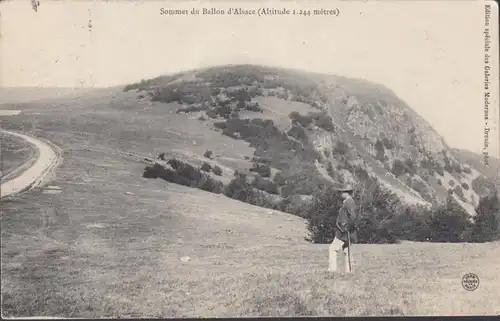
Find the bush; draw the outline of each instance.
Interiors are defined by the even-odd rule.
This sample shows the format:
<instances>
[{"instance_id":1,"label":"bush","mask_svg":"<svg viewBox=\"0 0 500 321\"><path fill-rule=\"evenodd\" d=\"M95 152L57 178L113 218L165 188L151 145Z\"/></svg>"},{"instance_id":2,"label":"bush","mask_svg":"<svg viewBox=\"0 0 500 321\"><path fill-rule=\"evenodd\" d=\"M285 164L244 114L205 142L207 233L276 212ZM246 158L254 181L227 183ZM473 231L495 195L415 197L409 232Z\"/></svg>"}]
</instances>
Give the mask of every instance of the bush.
<instances>
[{"instance_id":1,"label":"bush","mask_svg":"<svg viewBox=\"0 0 500 321\"><path fill-rule=\"evenodd\" d=\"M210 150L206 150L204 154L204 157L207 158L211 159L213 152Z\"/></svg>"},{"instance_id":2,"label":"bush","mask_svg":"<svg viewBox=\"0 0 500 321\"><path fill-rule=\"evenodd\" d=\"M208 172L210 172L212 170L212 166L209 164L205 162L204 162L200 169L203 171Z\"/></svg>"},{"instance_id":3,"label":"bush","mask_svg":"<svg viewBox=\"0 0 500 321\"><path fill-rule=\"evenodd\" d=\"M248 103L250 104L246 104L245 109L248 111L258 112L262 113L263 111L263 110L259 105L258 103Z\"/></svg>"},{"instance_id":4,"label":"bush","mask_svg":"<svg viewBox=\"0 0 500 321\"><path fill-rule=\"evenodd\" d=\"M181 108L176 111L176 113L188 113L204 111L207 108L201 105L194 105L185 108Z\"/></svg>"},{"instance_id":5,"label":"bush","mask_svg":"<svg viewBox=\"0 0 500 321\"><path fill-rule=\"evenodd\" d=\"M266 192L272 194L279 195L279 189L277 184L269 179L266 179L259 176L256 176L253 181L252 184L254 187L258 189Z\"/></svg>"},{"instance_id":6,"label":"bush","mask_svg":"<svg viewBox=\"0 0 500 321\"><path fill-rule=\"evenodd\" d=\"M338 141L335 146L334 150L333 151L334 154L345 155L347 154L349 150L349 146L343 142L339 141Z\"/></svg>"},{"instance_id":7,"label":"bush","mask_svg":"<svg viewBox=\"0 0 500 321\"><path fill-rule=\"evenodd\" d=\"M469 240L468 236L472 227L472 223L470 222L468 213L452 198L448 197L446 205L439 206L434 209L429 220L429 240L433 242L465 242Z\"/></svg>"},{"instance_id":8,"label":"bush","mask_svg":"<svg viewBox=\"0 0 500 321\"><path fill-rule=\"evenodd\" d=\"M304 213L300 216L307 218L307 223L306 227L309 234L309 238L315 243L331 243L335 236L336 222L336 218L343 201L340 194L331 188L329 188L323 191L319 191L313 195L313 200L310 206L304 209Z\"/></svg>"},{"instance_id":9,"label":"bush","mask_svg":"<svg viewBox=\"0 0 500 321\"><path fill-rule=\"evenodd\" d=\"M221 168L217 165L215 165L212 172L216 175L218 176L222 176L223 172Z\"/></svg>"},{"instance_id":10,"label":"bush","mask_svg":"<svg viewBox=\"0 0 500 321\"><path fill-rule=\"evenodd\" d=\"M382 141L383 144L385 148L390 150L394 148L395 147L395 143L387 138L383 138Z\"/></svg>"},{"instance_id":11,"label":"bush","mask_svg":"<svg viewBox=\"0 0 500 321\"><path fill-rule=\"evenodd\" d=\"M377 160L384 161L385 151L385 149L383 144L381 141L377 139L377 140L374 147L375 147L376 155L375 157Z\"/></svg>"},{"instance_id":12,"label":"bush","mask_svg":"<svg viewBox=\"0 0 500 321\"><path fill-rule=\"evenodd\" d=\"M271 169L269 165L265 164L254 163L252 168L249 170L252 172L258 173L260 176L265 177L270 177L271 175Z\"/></svg>"},{"instance_id":13,"label":"bush","mask_svg":"<svg viewBox=\"0 0 500 321\"><path fill-rule=\"evenodd\" d=\"M469 190L469 185L466 183L462 183L461 185L463 189L468 190Z\"/></svg>"},{"instance_id":14,"label":"bush","mask_svg":"<svg viewBox=\"0 0 500 321\"><path fill-rule=\"evenodd\" d=\"M307 141L308 138L306 130L301 126L297 124L294 124L288 132L287 134L292 137L300 141Z\"/></svg>"},{"instance_id":15,"label":"bush","mask_svg":"<svg viewBox=\"0 0 500 321\"><path fill-rule=\"evenodd\" d=\"M301 125L302 127L307 128L313 121L313 117L309 115L301 115L300 113L293 111L295 112L290 113L289 117L292 119L292 124L297 123Z\"/></svg>"},{"instance_id":16,"label":"bush","mask_svg":"<svg viewBox=\"0 0 500 321\"><path fill-rule=\"evenodd\" d=\"M416 168L414 163L412 159L406 159L404 163L405 167L405 172L410 174L413 175L416 173Z\"/></svg>"},{"instance_id":17,"label":"bush","mask_svg":"<svg viewBox=\"0 0 500 321\"><path fill-rule=\"evenodd\" d=\"M442 186L442 182L439 178L437 181L437 182L438 185Z\"/></svg>"},{"instance_id":18,"label":"bush","mask_svg":"<svg viewBox=\"0 0 500 321\"><path fill-rule=\"evenodd\" d=\"M474 228L472 236L472 241L477 242L488 242L495 241L500 239L500 213L499 200L497 194L494 194L493 196L481 198L477 207L476 210L477 215L474 218Z\"/></svg>"},{"instance_id":19,"label":"bush","mask_svg":"<svg viewBox=\"0 0 500 321\"><path fill-rule=\"evenodd\" d=\"M279 173L276 173L273 179L275 183L279 186L282 186L286 184L287 182L286 178L281 172L277 172Z\"/></svg>"},{"instance_id":20,"label":"bush","mask_svg":"<svg viewBox=\"0 0 500 321\"><path fill-rule=\"evenodd\" d=\"M462 189L458 184L453 190L453 191L459 198L463 200L464 198L464 194Z\"/></svg>"},{"instance_id":21,"label":"bush","mask_svg":"<svg viewBox=\"0 0 500 321\"><path fill-rule=\"evenodd\" d=\"M169 182L185 186L192 187L215 193L221 193L223 190L223 186L222 182L217 181L190 165L175 159L172 159L167 162L173 168L171 169L163 166L159 164L155 164L144 168L143 177L156 179L157 178L163 179Z\"/></svg>"},{"instance_id":22,"label":"bush","mask_svg":"<svg viewBox=\"0 0 500 321\"><path fill-rule=\"evenodd\" d=\"M450 187L453 187L455 184L456 183L452 180L448 180L450 181L448 183Z\"/></svg>"},{"instance_id":23,"label":"bush","mask_svg":"<svg viewBox=\"0 0 500 321\"><path fill-rule=\"evenodd\" d=\"M314 116L314 122L316 126L330 132L334 132L335 130L335 126L334 126L332 118L324 112L317 114Z\"/></svg>"},{"instance_id":24,"label":"bush","mask_svg":"<svg viewBox=\"0 0 500 321\"><path fill-rule=\"evenodd\" d=\"M214 110L210 109L206 111L207 116L213 119L219 118L218 117L217 113Z\"/></svg>"},{"instance_id":25,"label":"bush","mask_svg":"<svg viewBox=\"0 0 500 321\"><path fill-rule=\"evenodd\" d=\"M266 193L258 190L246 181L246 175L238 173L231 181L224 190L224 194L228 197L237 200L250 204L267 208L275 209L280 210L280 202L273 202L268 198Z\"/></svg>"},{"instance_id":26,"label":"bush","mask_svg":"<svg viewBox=\"0 0 500 321\"><path fill-rule=\"evenodd\" d=\"M393 166L391 172L397 177L404 175L405 173L406 168L404 164L401 160L397 159L393 162Z\"/></svg>"},{"instance_id":27,"label":"bush","mask_svg":"<svg viewBox=\"0 0 500 321\"><path fill-rule=\"evenodd\" d=\"M467 167L464 167L463 172L467 174L472 174L472 172L471 168Z\"/></svg>"}]
</instances>

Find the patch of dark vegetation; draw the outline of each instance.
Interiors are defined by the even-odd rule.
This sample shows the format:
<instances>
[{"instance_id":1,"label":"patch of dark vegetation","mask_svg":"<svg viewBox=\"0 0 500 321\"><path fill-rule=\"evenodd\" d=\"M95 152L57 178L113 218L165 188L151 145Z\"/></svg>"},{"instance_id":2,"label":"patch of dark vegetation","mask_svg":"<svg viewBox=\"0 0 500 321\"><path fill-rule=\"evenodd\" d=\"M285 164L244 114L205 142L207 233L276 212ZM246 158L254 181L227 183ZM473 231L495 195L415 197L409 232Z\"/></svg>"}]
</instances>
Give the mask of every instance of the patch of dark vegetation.
<instances>
[{"instance_id":1,"label":"patch of dark vegetation","mask_svg":"<svg viewBox=\"0 0 500 321\"><path fill-rule=\"evenodd\" d=\"M275 174L273 180L278 186L283 186L287 184L287 180L286 179L281 173L282 172L279 172Z\"/></svg>"},{"instance_id":2,"label":"patch of dark vegetation","mask_svg":"<svg viewBox=\"0 0 500 321\"><path fill-rule=\"evenodd\" d=\"M247 103L244 108L245 110L254 112L258 112L262 113L263 111L263 109L261 108L257 102L253 103Z\"/></svg>"},{"instance_id":3,"label":"patch of dark vegetation","mask_svg":"<svg viewBox=\"0 0 500 321\"><path fill-rule=\"evenodd\" d=\"M207 158L211 159L213 154L213 151L209 150L206 150L204 154L204 157Z\"/></svg>"},{"instance_id":4,"label":"patch of dark vegetation","mask_svg":"<svg viewBox=\"0 0 500 321\"><path fill-rule=\"evenodd\" d=\"M215 165L212 171L215 175L220 176L222 176L223 172L221 168L217 165Z\"/></svg>"},{"instance_id":5,"label":"patch of dark vegetation","mask_svg":"<svg viewBox=\"0 0 500 321\"><path fill-rule=\"evenodd\" d=\"M293 111L295 112L290 113L289 117L292 121L292 125L297 124L298 124L303 127L306 128L313 123L313 117L310 115L301 115L300 113Z\"/></svg>"},{"instance_id":6,"label":"patch of dark vegetation","mask_svg":"<svg viewBox=\"0 0 500 321\"><path fill-rule=\"evenodd\" d=\"M348 154L349 150L349 146L345 143L341 141L338 141L335 146L334 151L333 149L333 154L344 155Z\"/></svg>"},{"instance_id":7,"label":"patch of dark vegetation","mask_svg":"<svg viewBox=\"0 0 500 321\"><path fill-rule=\"evenodd\" d=\"M469 215L456 201L453 197L449 196L445 204L436 205L431 208L426 208L418 206L407 206L401 203L395 195L384 189L377 183L376 188L371 192L371 196L364 194L367 190L358 190L355 194L355 201L359 204L358 235L359 243L394 243L402 240L438 242L488 242L500 239L500 214L497 195L482 199L476 209L477 215L472 222ZM305 213L301 215L307 219L308 223L309 238L316 243L332 243L335 233L335 220L342 203L339 193L334 190L327 189L315 193L312 205L304 209Z\"/></svg>"},{"instance_id":8,"label":"patch of dark vegetation","mask_svg":"<svg viewBox=\"0 0 500 321\"><path fill-rule=\"evenodd\" d=\"M399 177L406 174L410 174L410 176L416 174L416 167L414 161L411 159L406 159L404 162L398 159L394 160L393 165L391 171L396 177Z\"/></svg>"},{"instance_id":9,"label":"patch of dark vegetation","mask_svg":"<svg viewBox=\"0 0 500 321\"><path fill-rule=\"evenodd\" d=\"M249 170L252 172L258 173L260 176L265 177L270 177L271 175L271 169L269 165L268 164L254 163L252 168Z\"/></svg>"},{"instance_id":10,"label":"patch of dark vegetation","mask_svg":"<svg viewBox=\"0 0 500 321\"><path fill-rule=\"evenodd\" d=\"M484 176L480 175L472 181L471 186L472 190L477 194L482 197L484 197L492 195L496 193L496 189L494 183L493 183Z\"/></svg>"},{"instance_id":11,"label":"patch of dark vegetation","mask_svg":"<svg viewBox=\"0 0 500 321\"><path fill-rule=\"evenodd\" d=\"M237 200L254 205L266 208L277 210L282 210L282 199L274 197L268 193L267 193L256 188L251 184L247 180L246 175L241 173L236 172L234 177L229 184L225 187L224 191L224 195L233 199Z\"/></svg>"},{"instance_id":12,"label":"patch of dark vegetation","mask_svg":"<svg viewBox=\"0 0 500 321\"><path fill-rule=\"evenodd\" d=\"M308 128L309 126L313 124L327 131L331 132L335 132L335 127L333 123L332 118L328 115L326 111L322 111L320 112L308 113L308 115L303 115L297 112L290 113L289 117L292 121L292 125L299 125L304 128Z\"/></svg>"},{"instance_id":13,"label":"patch of dark vegetation","mask_svg":"<svg viewBox=\"0 0 500 321\"><path fill-rule=\"evenodd\" d=\"M272 194L278 195L280 194L278 185L276 183L269 179L264 178L258 175L256 175L252 183L253 186L258 189L265 192Z\"/></svg>"},{"instance_id":14,"label":"patch of dark vegetation","mask_svg":"<svg viewBox=\"0 0 500 321\"><path fill-rule=\"evenodd\" d=\"M461 186L458 185L454 187L453 191L461 200L465 201L465 199L463 191L461 187Z\"/></svg>"},{"instance_id":15,"label":"patch of dark vegetation","mask_svg":"<svg viewBox=\"0 0 500 321\"><path fill-rule=\"evenodd\" d=\"M153 165L146 166L143 173L143 177L155 179L159 178L172 183L195 188L218 194L222 193L224 187L222 182L215 180L208 175L203 173L198 169L189 164L176 159L171 159L166 162L171 168L157 163Z\"/></svg>"},{"instance_id":16,"label":"patch of dark vegetation","mask_svg":"<svg viewBox=\"0 0 500 321\"><path fill-rule=\"evenodd\" d=\"M200 170L207 172L213 171L212 170L212 166L206 162L204 162L202 166L201 165Z\"/></svg>"},{"instance_id":17,"label":"patch of dark vegetation","mask_svg":"<svg viewBox=\"0 0 500 321\"><path fill-rule=\"evenodd\" d=\"M308 140L308 136L306 130L299 124L293 124L291 128L288 132L287 134L292 137L298 140L299 141L306 141Z\"/></svg>"},{"instance_id":18,"label":"patch of dark vegetation","mask_svg":"<svg viewBox=\"0 0 500 321\"><path fill-rule=\"evenodd\" d=\"M185 108L181 108L176 111L176 113L190 113L203 111L207 109L207 107L203 105L193 105Z\"/></svg>"}]
</instances>

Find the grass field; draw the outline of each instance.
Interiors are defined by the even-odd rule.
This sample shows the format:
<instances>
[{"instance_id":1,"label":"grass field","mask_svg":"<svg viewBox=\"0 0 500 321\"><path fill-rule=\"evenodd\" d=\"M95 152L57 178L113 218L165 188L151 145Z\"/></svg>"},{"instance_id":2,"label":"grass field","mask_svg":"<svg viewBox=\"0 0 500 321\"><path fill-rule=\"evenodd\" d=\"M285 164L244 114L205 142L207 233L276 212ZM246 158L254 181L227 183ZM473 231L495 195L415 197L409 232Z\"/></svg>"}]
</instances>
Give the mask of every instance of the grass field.
<instances>
[{"instance_id":1,"label":"grass field","mask_svg":"<svg viewBox=\"0 0 500 321\"><path fill-rule=\"evenodd\" d=\"M26 115L8 117L7 129L29 128L30 113L37 113L38 135L53 142L64 150L64 161L52 183L62 188L61 194L44 194L37 190L2 201L2 316L39 316L90 317L115 316L194 317L332 315L342 316L377 315L460 315L500 313L499 244L444 244L406 243L394 245L354 245L355 274L327 274L328 245L309 244L305 240L305 223L298 217L256 207L202 191L141 177L144 164L133 153L154 157L163 151L179 155L201 157L206 149L212 149L222 167L233 168L249 166L243 156L252 156L252 150L243 142L224 137L198 121L175 113L175 106L135 99L136 93L118 93L101 97L96 96L49 106L34 104L24 108ZM468 272L478 274L481 284L475 292L468 292L461 287L461 277ZM188 256L192 259L184 263L182 256Z\"/></svg>"},{"instance_id":2,"label":"grass field","mask_svg":"<svg viewBox=\"0 0 500 321\"><path fill-rule=\"evenodd\" d=\"M1 149L0 153L2 153L3 161L1 169L3 173L1 181L5 178L12 178L12 176L15 176L16 169L22 166L23 168L29 165L30 161L36 157L37 153L35 148L25 141L17 137L0 133L1 145Z\"/></svg>"}]
</instances>

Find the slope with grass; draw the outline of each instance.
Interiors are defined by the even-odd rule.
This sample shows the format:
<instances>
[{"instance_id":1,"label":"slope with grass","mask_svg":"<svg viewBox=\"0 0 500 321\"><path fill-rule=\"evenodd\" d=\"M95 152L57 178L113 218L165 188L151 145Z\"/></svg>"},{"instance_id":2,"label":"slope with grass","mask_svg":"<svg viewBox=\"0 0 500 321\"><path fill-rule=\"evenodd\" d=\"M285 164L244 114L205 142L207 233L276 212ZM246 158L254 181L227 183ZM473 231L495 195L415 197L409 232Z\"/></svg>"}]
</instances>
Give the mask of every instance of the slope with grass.
<instances>
[{"instance_id":1,"label":"slope with grass","mask_svg":"<svg viewBox=\"0 0 500 321\"><path fill-rule=\"evenodd\" d=\"M223 135L212 124L229 120L221 117L210 118L203 112L178 113L186 104L176 102L149 101L147 92L102 91L74 99L24 105L25 115L11 116L5 126L10 130L31 129L31 114L37 114L37 136L51 141L63 150L64 161L58 169L52 183L62 188L60 194L45 194L41 187L2 200L1 260L2 268L2 309L4 316L62 316L67 317L138 316L164 317L344 315L462 315L498 313L500 279L495 269L500 263L495 253L499 244L443 244L407 243L388 245L356 244L353 249L355 275L326 274L328 246L306 242L305 222L300 217L243 203L224 196L166 182L141 177L145 166L161 152L200 167L204 161L222 168L222 180L231 180L235 170L248 171L255 163L252 158L267 156L253 154L260 148L247 141ZM310 164L297 159L284 165L298 172L315 168L314 158L307 155L317 150L296 151L299 156L310 159ZM461 277L468 272L476 273L481 280L480 289L469 293L461 287ZM280 156L282 151L276 142L277 150L269 148L261 151ZM274 98L260 98L265 106L272 109ZM338 156L337 164L349 163L351 159ZM213 151L210 159L203 156L207 150ZM277 167L284 159L274 159ZM289 141L283 135L277 142ZM294 149L302 145L289 143ZM272 176L280 171L273 167ZM176 79L164 79L166 84Z\"/></svg>"}]
</instances>

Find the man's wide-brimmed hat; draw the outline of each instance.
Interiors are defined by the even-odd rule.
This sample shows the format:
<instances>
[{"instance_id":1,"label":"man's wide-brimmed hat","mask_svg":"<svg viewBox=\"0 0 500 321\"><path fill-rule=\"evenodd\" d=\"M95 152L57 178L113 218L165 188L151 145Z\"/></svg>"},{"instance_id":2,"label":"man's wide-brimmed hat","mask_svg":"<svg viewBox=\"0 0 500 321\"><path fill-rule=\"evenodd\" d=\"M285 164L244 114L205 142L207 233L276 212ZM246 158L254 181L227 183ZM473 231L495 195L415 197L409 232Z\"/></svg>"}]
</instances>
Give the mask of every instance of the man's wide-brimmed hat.
<instances>
[{"instance_id":1,"label":"man's wide-brimmed hat","mask_svg":"<svg viewBox=\"0 0 500 321\"><path fill-rule=\"evenodd\" d=\"M354 191L353 187L350 185L343 185L345 186L341 186L343 187L336 189L340 192L350 192Z\"/></svg>"}]
</instances>

